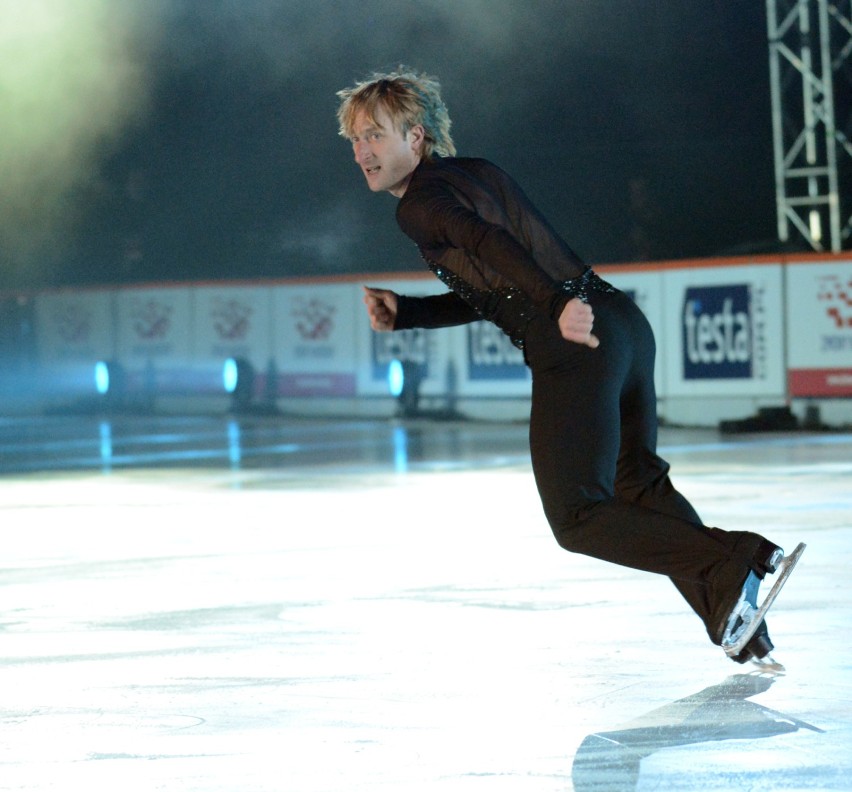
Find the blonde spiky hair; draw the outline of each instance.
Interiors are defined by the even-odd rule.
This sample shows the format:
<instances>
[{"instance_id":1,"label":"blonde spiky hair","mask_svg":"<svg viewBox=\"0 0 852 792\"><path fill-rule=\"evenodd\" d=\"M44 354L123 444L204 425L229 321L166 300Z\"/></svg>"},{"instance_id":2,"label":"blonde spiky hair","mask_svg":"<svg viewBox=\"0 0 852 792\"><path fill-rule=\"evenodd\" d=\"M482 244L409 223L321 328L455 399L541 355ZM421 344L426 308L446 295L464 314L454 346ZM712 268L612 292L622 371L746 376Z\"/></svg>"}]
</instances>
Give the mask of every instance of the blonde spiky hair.
<instances>
[{"instance_id":1,"label":"blonde spiky hair","mask_svg":"<svg viewBox=\"0 0 852 792\"><path fill-rule=\"evenodd\" d=\"M435 78L400 65L396 71L385 73L375 73L366 80L357 83L351 88L336 92L340 102L337 113L340 135L347 138L352 137L356 114L363 111L370 123L376 123L375 114L378 107L384 109L397 129L404 134L415 125L422 125L425 131L423 156L426 160L434 154L441 156L454 156L456 152L450 133L451 123L447 109L440 95L440 84Z\"/></svg>"}]
</instances>

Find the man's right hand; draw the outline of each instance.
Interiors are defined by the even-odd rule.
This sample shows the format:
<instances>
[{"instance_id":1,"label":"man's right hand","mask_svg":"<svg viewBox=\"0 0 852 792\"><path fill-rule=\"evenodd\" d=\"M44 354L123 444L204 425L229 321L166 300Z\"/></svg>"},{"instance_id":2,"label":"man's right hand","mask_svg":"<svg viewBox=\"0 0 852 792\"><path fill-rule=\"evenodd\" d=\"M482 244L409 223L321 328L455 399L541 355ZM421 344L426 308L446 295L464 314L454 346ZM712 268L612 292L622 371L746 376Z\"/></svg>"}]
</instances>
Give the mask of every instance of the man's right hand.
<instances>
[{"instance_id":1,"label":"man's right hand","mask_svg":"<svg viewBox=\"0 0 852 792\"><path fill-rule=\"evenodd\" d=\"M396 318L398 306L398 295L392 291L364 286L364 300L368 313L372 329L376 331L388 331L393 330Z\"/></svg>"}]
</instances>

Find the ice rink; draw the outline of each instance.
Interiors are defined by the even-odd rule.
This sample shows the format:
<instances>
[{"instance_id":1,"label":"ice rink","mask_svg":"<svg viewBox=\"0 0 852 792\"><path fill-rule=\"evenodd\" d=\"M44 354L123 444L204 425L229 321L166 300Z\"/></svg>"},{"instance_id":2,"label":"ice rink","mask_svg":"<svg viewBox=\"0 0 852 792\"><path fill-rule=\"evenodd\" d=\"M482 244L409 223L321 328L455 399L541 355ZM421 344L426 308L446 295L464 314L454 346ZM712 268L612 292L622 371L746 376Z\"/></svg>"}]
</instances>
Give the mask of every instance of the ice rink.
<instances>
[{"instance_id":1,"label":"ice rink","mask_svg":"<svg viewBox=\"0 0 852 792\"><path fill-rule=\"evenodd\" d=\"M524 424L306 420L294 416L174 418L60 416L0 421L0 664L0 790L250 792L357 792L375 790L473 792L785 790L851 790L852 781L852 433L721 436L713 431L662 430L661 447L678 486L711 526L759 530L789 550L801 540L809 547L768 620L785 674L761 674L727 660L667 580L566 553L557 546L544 519L530 473Z\"/></svg>"}]
</instances>

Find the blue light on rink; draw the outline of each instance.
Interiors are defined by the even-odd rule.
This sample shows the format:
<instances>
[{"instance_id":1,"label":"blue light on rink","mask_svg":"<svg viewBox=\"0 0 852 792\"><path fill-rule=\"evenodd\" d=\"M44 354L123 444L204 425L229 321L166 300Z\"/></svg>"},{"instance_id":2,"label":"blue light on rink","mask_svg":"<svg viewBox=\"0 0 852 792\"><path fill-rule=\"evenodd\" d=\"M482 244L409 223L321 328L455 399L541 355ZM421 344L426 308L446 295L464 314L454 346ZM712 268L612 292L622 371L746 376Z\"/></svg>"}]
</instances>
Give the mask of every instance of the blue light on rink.
<instances>
[{"instance_id":1,"label":"blue light on rink","mask_svg":"<svg viewBox=\"0 0 852 792\"><path fill-rule=\"evenodd\" d=\"M95 381L95 386L98 394L103 396L108 393L110 386L110 374L109 365L103 361L96 362L94 373Z\"/></svg>"},{"instance_id":2,"label":"blue light on rink","mask_svg":"<svg viewBox=\"0 0 852 792\"><path fill-rule=\"evenodd\" d=\"M388 366L388 372L387 376L389 392L395 398L400 396L403 392L405 381L404 367L401 361L397 359L393 359Z\"/></svg>"},{"instance_id":3,"label":"blue light on rink","mask_svg":"<svg viewBox=\"0 0 852 792\"><path fill-rule=\"evenodd\" d=\"M232 394L236 390L239 380L239 368L237 362L234 358L230 358L225 361L223 368L223 387L227 393Z\"/></svg>"}]
</instances>

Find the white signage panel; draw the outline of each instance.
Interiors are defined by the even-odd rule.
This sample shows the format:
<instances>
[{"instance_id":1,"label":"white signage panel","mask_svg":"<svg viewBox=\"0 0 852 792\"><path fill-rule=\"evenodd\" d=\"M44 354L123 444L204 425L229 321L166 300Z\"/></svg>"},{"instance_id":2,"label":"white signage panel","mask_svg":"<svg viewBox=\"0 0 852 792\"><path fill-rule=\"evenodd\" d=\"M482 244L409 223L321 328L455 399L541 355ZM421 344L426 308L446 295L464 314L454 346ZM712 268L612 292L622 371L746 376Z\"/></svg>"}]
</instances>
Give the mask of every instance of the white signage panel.
<instances>
[{"instance_id":1,"label":"white signage panel","mask_svg":"<svg viewBox=\"0 0 852 792\"><path fill-rule=\"evenodd\" d=\"M63 364L92 363L113 357L115 338L112 305L113 295L107 291L69 291L65 292L46 292L35 297L35 320L37 327L36 334L39 358L43 364Z\"/></svg>"},{"instance_id":2,"label":"white signage panel","mask_svg":"<svg viewBox=\"0 0 852 792\"><path fill-rule=\"evenodd\" d=\"M671 397L694 396L766 397L781 398L785 397L782 269L780 264L698 267L664 271L664 328L662 336L666 349L664 365L666 394Z\"/></svg>"},{"instance_id":3,"label":"white signage panel","mask_svg":"<svg viewBox=\"0 0 852 792\"><path fill-rule=\"evenodd\" d=\"M117 333L117 358L127 371L131 386L162 393L206 392L220 388L218 372L211 367L200 364L195 358L193 324L194 294L196 286L184 287L132 288L119 292L116 297Z\"/></svg>"},{"instance_id":4,"label":"white signage panel","mask_svg":"<svg viewBox=\"0 0 852 792\"><path fill-rule=\"evenodd\" d=\"M282 286L274 289L272 315L272 352L279 375L279 394L286 396L353 396L356 390L357 348L355 334L355 301L353 297L353 286L348 284L316 284Z\"/></svg>"},{"instance_id":5,"label":"white signage panel","mask_svg":"<svg viewBox=\"0 0 852 792\"><path fill-rule=\"evenodd\" d=\"M132 367L138 364L143 365L154 360L174 365L183 365L192 358L192 311L193 287L177 288L150 288L128 289L117 294L118 355L121 361Z\"/></svg>"},{"instance_id":6,"label":"white signage panel","mask_svg":"<svg viewBox=\"0 0 852 792\"><path fill-rule=\"evenodd\" d=\"M796 397L852 397L852 261L839 260L835 262L792 263L787 266L787 320L789 329L788 344L788 374L790 395Z\"/></svg>"},{"instance_id":7,"label":"white signage panel","mask_svg":"<svg viewBox=\"0 0 852 792\"><path fill-rule=\"evenodd\" d=\"M268 288L249 286L222 286L218 287L200 287L195 290L194 335L197 359L220 363L229 358L242 358L250 362L258 372L267 369L272 352L271 343L271 292Z\"/></svg>"}]
</instances>

